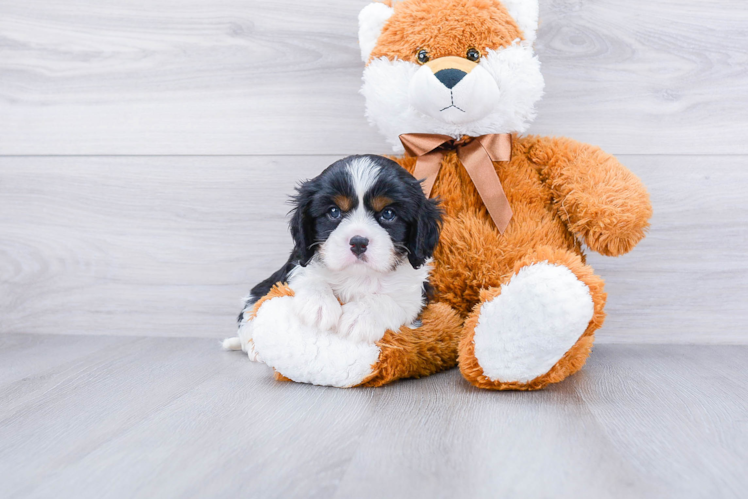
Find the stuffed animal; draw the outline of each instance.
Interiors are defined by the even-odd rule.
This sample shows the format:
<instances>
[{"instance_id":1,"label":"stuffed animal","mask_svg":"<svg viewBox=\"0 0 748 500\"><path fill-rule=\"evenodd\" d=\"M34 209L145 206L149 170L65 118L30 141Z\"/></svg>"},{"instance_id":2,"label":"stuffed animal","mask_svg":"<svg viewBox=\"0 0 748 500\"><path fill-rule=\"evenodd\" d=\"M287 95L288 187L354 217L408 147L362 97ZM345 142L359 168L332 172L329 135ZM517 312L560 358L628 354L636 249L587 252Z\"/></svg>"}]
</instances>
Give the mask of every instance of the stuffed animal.
<instances>
[{"instance_id":1,"label":"stuffed animal","mask_svg":"<svg viewBox=\"0 0 748 500\"><path fill-rule=\"evenodd\" d=\"M425 194L440 199L445 212L440 242L435 251L431 281L435 291L434 301L424 310L421 323L386 331L381 338L353 346L349 340L332 332L299 330L288 303L295 291L280 283L244 313L240 330L241 348L275 368L277 379L337 386L382 385L403 377L421 377L458 365L465 379L479 388L533 390L560 381L582 368L590 352L596 330L604 323L605 283L585 262L582 246L613 257L628 252L644 237L652 211L646 189L635 175L599 148L564 138L523 136L535 115L535 105L542 95L544 83L533 48L538 22L538 0L406 0L395 3L371 3L360 12L359 40L365 67L363 88L367 118L403 156L394 160L421 180ZM273 349L274 342L291 331L295 337L284 340L284 349Z\"/></svg>"},{"instance_id":2,"label":"stuffed animal","mask_svg":"<svg viewBox=\"0 0 748 500\"><path fill-rule=\"evenodd\" d=\"M610 155L596 147L565 138L522 136L535 116L535 105L543 93L544 82L533 46L538 25L538 0L405 0L395 4L371 3L360 12L359 40L365 67L362 92L366 100L366 115L398 152L408 153L396 161L424 182L425 193L441 199L446 215L432 275L436 301L451 306L463 321L459 343L459 365L462 375L474 386L489 389L538 389L560 381L582 368L590 352L595 332L603 323L606 297L603 280L586 263L581 244L608 257L627 253L644 237L652 211L648 193L639 179ZM451 353L451 345L433 345L433 349Z\"/></svg>"}]
</instances>

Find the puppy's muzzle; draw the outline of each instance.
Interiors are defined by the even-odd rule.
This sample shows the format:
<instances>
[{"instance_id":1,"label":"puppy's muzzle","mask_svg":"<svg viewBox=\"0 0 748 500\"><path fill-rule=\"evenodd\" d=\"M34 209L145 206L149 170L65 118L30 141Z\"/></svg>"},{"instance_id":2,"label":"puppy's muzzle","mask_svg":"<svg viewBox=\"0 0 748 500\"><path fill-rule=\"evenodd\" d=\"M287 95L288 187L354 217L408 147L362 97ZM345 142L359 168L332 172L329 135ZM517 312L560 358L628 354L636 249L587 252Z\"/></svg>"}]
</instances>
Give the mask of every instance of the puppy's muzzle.
<instances>
[{"instance_id":1,"label":"puppy's muzzle","mask_svg":"<svg viewBox=\"0 0 748 500\"><path fill-rule=\"evenodd\" d=\"M368 238L362 236L356 235L349 241L351 250L352 253L359 257L366 252L369 242Z\"/></svg>"}]
</instances>

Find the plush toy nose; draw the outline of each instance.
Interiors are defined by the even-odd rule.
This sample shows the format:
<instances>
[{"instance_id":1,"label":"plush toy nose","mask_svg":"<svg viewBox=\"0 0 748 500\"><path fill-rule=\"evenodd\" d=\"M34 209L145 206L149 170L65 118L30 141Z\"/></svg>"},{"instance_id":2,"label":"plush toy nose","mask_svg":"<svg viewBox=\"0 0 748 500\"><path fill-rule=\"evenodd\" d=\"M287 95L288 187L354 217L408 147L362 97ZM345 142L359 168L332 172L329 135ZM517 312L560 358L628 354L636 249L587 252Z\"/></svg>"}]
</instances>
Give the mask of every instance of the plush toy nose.
<instances>
[{"instance_id":1,"label":"plush toy nose","mask_svg":"<svg viewBox=\"0 0 748 500\"><path fill-rule=\"evenodd\" d=\"M466 72L458 69L448 68L450 69L443 69L435 73L435 77L445 86L450 89L451 89L461 81L467 74Z\"/></svg>"},{"instance_id":2,"label":"plush toy nose","mask_svg":"<svg viewBox=\"0 0 748 500\"><path fill-rule=\"evenodd\" d=\"M368 238L361 236L357 235L350 239L351 252L357 256L360 256L366 252L369 241Z\"/></svg>"}]
</instances>

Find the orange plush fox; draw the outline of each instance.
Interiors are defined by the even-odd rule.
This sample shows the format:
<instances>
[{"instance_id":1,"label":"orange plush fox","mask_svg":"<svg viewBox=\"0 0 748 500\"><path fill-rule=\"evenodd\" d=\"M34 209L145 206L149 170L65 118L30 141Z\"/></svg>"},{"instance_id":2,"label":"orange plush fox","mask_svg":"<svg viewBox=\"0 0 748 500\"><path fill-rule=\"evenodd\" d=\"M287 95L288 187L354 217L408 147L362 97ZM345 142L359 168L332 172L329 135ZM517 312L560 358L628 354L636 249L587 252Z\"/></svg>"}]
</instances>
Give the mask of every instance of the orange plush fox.
<instances>
[{"instance_id":1,"label":"orange plush fox","mask_svg":"<svg viewBox=\"0 0 748 500\"><path fill-rule=\"evenodd\" d=\"M362 91L367 100L367 117L400 152L402 142L414 156L397 160L409 171L429 175L430 194L441 198L447 214L432 276L437 300L452 306L464 320L459 346L459 365L463 376L475 386L490 389L537 389L561 380L580 369L589 355L595 331L603 324L605 299L602 280L585 262L580 243L607 256L626 254L644 237L652 211L647 192L640 180L611 156L595 147L564 138L521 136L535 116L535 104L543 93L543 80L533 47L538 21L538 0L408 0L392 5L372 3L360 12L360 45L366 66ZM465 166L459 144L502 134L512 143L504 161L491 162L499 181L478 177ZM497 208L487 205L490 197L502 198ZM436 167L421 169L419 164L433 163Z\"/></svg>"},{"instance_id":2,"label":"orange plush fox","mask_svg":"<svg viewBox=\"0 0 748 500\"><path fill-rule=\"evenodd\" d=\"M488 389L540 389L581 369L590 352L596 330L603 324L605 299L602 279L586 264L581 245L610 257L628 252L644 237L652 211L646 189L637 177L601 149L564 138L521 136L535 116L535 105L542 95L544 83L533 47L538 21L538 0L406 0L396 3L371 3L360 12L359 41L366 66L363 87L367 116L393 146L395 151L409 154L396 160L424 182L426 193L441 198L445 212L441 241L435 252L432 279L436 300L425 309L421 327L388 331L376 345L339 349L351 355L345 366L356 367L356 376L298 380L340 386L381 385L399 378L425 376L458 364L464 377L475 386ZM259 318L254 333L272 337L277 322L267 304L294 293L281 285L256 304L248 320Z\"/></svg>"}]
</instances>

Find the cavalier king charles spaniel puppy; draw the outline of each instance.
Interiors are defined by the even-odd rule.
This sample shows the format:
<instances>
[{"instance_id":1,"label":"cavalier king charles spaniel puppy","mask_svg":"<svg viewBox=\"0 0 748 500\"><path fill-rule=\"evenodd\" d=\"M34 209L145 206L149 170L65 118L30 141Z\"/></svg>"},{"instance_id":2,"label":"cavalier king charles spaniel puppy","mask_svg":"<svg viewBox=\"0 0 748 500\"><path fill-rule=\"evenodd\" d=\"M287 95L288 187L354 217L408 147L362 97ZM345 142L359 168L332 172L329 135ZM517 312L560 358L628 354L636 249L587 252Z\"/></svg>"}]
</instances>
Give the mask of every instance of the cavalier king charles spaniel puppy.
<instances>
[{"instance_id":1,"label":"cavalier king charles spaniel puppy","mask_svg":"<svg viewBox=\"0 0 748 500\"><path fill-rule=\"evenodd\" d=\"M277 271L252 289L239 318L239 336L223 342L226 348L246 351L252 325L245 320L255 302L267 294L276 283L285 282L294 292L292 310L303 324L358 341L374 343L387 331L415 323L426 303L430 289L428 281L431 258L439 237L441 214L437 201L426 199L419 181L392 160L376 155L349 156L332 164L318 176L301 184L294 198L290 229L295 245L287 262Z\"/></svg>"}]
</instances>

